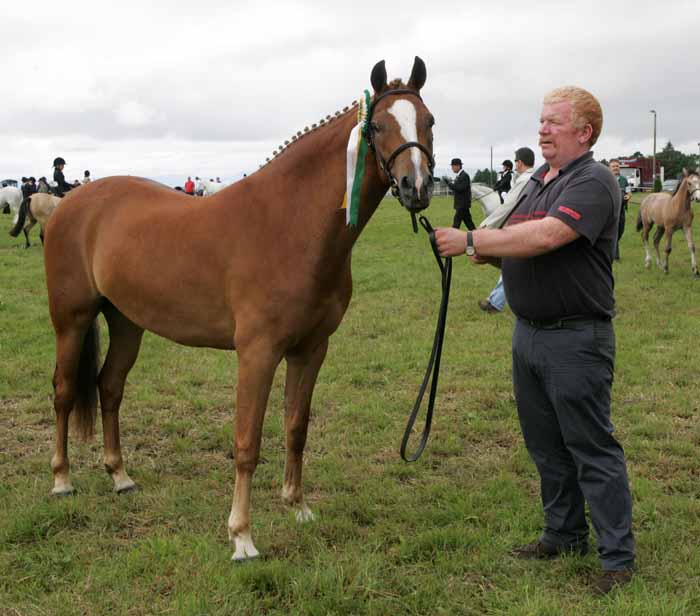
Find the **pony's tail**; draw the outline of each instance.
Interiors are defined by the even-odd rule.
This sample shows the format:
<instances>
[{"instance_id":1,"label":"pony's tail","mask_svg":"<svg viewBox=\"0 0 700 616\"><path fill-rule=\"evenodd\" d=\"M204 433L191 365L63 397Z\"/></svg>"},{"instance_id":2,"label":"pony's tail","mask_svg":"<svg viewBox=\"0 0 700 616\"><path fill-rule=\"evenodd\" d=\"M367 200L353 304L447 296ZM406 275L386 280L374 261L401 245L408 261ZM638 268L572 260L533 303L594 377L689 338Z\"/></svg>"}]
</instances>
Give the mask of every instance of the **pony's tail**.
<instances>
[{"instance_id":1,"label":"pony's tail","mask_svg":"<svg viewBox=\"0 0 700 616\"><path fill-rule=\"evenodd\" d=\"M90 440L94 434L97 408L97 382L99 355L99 330L97 320L94 320L86 332L80 356L77 378L75 403L70 420L73 433L84 441Z\"/></svg>"},{"instance_id":2,"label":"pony's tail","mask_svg":"<svg viewBox=\"0 0 700 616\"><path fill-rule=\"evenodd\" d=\"M636 227L636 231L638 232L642 230L643 226L642 216L641 209L637 216Z\"/></svg>"},{"instance_id":3,"label":"pony's tail","mask_svg":"<svg viewBox=\"0 0 700 616\"><path fill-rule=\"evenodd\" d=\"M29 206L29 198L25 198L22 202L19 209L17 222L11 231L9 232L12 237L17 237L23 228L25 223Z\"/></svg>"}]
</instances>

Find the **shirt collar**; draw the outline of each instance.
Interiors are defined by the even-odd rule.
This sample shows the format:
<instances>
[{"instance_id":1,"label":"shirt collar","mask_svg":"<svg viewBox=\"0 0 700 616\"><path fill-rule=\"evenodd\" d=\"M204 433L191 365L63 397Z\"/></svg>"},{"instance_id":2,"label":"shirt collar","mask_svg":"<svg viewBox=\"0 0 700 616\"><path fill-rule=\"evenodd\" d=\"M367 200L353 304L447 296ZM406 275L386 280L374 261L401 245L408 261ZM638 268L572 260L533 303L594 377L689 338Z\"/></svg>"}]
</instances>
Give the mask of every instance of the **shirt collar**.
<instances>
[{"instance_id":1,"label":"shirt collar","mask_svg":"<svg viewBox=\"0 0 700 616\"><path fill-rule=\"evenodd\" d=\"M587 152L560 168L558 177L568 172L579 165L593 158L593 150L586 151ZM550 168L549 163L545 163L533 174L533 178L540 183L544 183L544 178Z\"/></svg>"}]
</instances>

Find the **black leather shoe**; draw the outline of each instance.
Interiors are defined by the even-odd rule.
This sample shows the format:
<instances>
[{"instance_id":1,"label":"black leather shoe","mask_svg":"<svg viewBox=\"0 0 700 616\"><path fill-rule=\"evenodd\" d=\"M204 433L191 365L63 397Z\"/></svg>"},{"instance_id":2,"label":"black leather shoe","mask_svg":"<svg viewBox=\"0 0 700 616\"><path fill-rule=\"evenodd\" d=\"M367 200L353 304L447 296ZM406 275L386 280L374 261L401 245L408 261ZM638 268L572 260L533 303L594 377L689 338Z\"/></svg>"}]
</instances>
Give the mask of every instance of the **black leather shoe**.
<instances>
[{"instance_id":1,"label":"black leather shoe","mask_svg":"<svg viewBox=\"0 0 700 616\"><path fill-rule=\"evenodd\" d=\"M546 560L555 558L567 554L586 555L589 549L587 543L582 543L566 546L554 546L538 541L533 543L518 547L512 550L511 554L516 557L524 559Z\"/></svg>"}]
</instances>

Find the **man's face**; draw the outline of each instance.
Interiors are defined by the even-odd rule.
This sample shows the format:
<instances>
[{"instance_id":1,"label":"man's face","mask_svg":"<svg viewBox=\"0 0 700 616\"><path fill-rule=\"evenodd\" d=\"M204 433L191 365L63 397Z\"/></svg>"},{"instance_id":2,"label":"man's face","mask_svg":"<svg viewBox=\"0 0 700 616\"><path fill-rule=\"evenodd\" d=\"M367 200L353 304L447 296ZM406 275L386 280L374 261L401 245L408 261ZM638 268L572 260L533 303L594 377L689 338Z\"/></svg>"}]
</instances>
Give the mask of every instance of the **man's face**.
<instances>
[{"instance_id":1,"label":"man's face","mask_svg":"<svg viewBox=\"0 0 700 616\"><path fill-rule=\"evenodd\" d=\"M543 158L553 167L560 168L579 157L589 149L588 143L593 129L589 124L582 128L576 128L572 121L572 104L566 101L543 105L539 130L539 142Z\"/></svg>"},{"instance_id":2,"label":"man's face","mask_svg":"<svg viewBox=\"0 0 700 616\"><path fill-rule=\"evenodd\" d=\"M456 174L460 172L461 166L453 164L452 166L451 164L452 172Z\"/></svg>"},{"instance_id":3,"label":"man's face","mask_svg":"<svg viewBox=\"0 0 700 616\"><path fill-rule=\"evenodd\" d=\"M525 169L526 168L523 162L519 160L515 160L515 169L516 173L521 174Z\"/></svg>"},{"instance_id":4,"label":"man's face","mask_svg":"<svg viewBox=\"0 0 700 616\"><path fill-rule=\"evenodd\" d=\"M609 167L614 176L619 176L620 172L620 163L617 161L612 161L609 165Z\"/></svg>"}]
</instances>

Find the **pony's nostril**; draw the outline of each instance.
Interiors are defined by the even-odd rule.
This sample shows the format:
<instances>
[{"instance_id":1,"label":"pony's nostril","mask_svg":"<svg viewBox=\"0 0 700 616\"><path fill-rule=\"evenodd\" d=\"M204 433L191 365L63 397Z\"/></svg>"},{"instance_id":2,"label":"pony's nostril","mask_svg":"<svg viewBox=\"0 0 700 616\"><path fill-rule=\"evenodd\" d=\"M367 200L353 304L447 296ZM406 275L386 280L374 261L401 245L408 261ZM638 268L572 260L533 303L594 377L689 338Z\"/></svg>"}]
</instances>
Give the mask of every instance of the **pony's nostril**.
<instances>
[{"instance_id":1,"label":"pony's nostril","mask_svg":"<svg viewBox=\"0 0 700 616\"><path fill-rule=\"evenodd\" d=\"M400 181L400 185L402 189L406 190L410 190L412 188L412 184L408 176L403 176Z\"/></svg>"}]
</instances>

